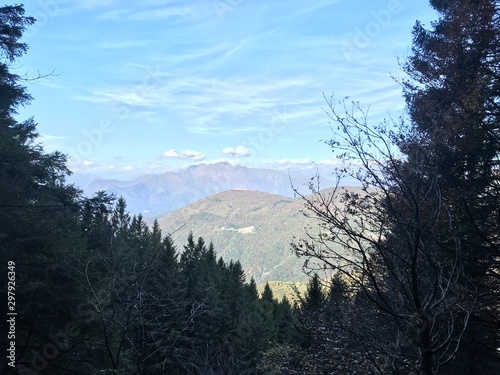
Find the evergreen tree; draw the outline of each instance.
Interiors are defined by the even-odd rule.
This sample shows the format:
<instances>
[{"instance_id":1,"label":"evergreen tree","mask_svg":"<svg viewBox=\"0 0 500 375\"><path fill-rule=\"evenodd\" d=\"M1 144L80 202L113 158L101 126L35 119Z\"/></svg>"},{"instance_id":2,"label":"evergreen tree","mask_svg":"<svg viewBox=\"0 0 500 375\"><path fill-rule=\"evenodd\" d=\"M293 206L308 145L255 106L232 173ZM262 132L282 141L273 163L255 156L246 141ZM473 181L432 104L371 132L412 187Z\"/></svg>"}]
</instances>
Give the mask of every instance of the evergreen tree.
<instances>
[{"instance_id":1,"label":"evergreen tree","mask_svg":"<svg viewBox=\"0 0 500 375\"><path fill-rule=\"evenodd\" d=\"M337 274L331 278L330 285L328 290L328 294L326 298L330 307L341 303L345 300L347 291L347 286L345 282L339 274Z\"/></svg>"},{"instance_id":2,"label":"evergreen tree","mask_svg":"<svg viewBox=\"0 0 500 375\"><path fill-rule=\"evenodd\" d=\"M316 192L314 200L306 198L306 203L323 222L324 234L296 245L297 253L317 258L327 266L340 271L356 294L354 306L370 305L370 309L356 313L357 324L345 320L353 343L362 336L367 358L378 371L411 372L425 374L450 373L492 373L498 371L498 310L498 182L498 105L499 21L498 2L487 0L432 0L431 5L441 15L428 32L418 22L414 30L413 54L405 68L411 79L404 84L410 122L392 130L387 122L375 127L366 124L366 114L356 102L339 114L331 102L332 120L338 124L339 131L329 143L347 163L355 159L360 169L339 169L339 178L347 176L356 178L362 186L361 193L336 189L330 197ZM339 251L331 242L344 249Z\"/></svg>"},{"instance_id":3,"label":"evergreen tree","mask_svg":"<svg viewBox=\"0 0 500 375\"><path fill-rule=\"evenodd\" d=\"M419 135L421 157L427 158L428 175L439 180L441 194L449 205L452 223L463 246L464 277L460 284L464 287L467 282L472 282L479 292L474 298L475 311L470 318L470 326L463 340L460 363L450 372L469 374L495 372L500 366L500 357L497 350L500 344L500 311L497 273L500 250L498 223L499 212L498 201L500 196L498 167L498 156L500 152L500 81L498 74L500 55L498 44L500 37L500 10L497 0L478 0L442 1L435 0L430 3L441 16L429 31L418 22L414 29L413 52L405 69L412 79L405 83L405 92L412 123ZM412 158L415 153L414 140L403 143L403 149ZM452 242L453 238L441 240Z\"/></svg>"},{"instance_id":4,"label":"evergreen tree","mask_svg":"<svg viewBox=\"0 0 500 375\"><path fill-rule=\"evenodd\" d=\"M266 302L272 303L275 301L274 298L272 290L268 282L266 282L261 298L264 301L268 301Z\"/></svg>"},{"instance_id":5,"label":"evergreen tree","mask_svg":"<svg viewBox=\"0 0 500 375\"><path fill-rule=\"evenodd\" d=\"M246 289L247 293L247 298L250 302L257 301L259 297L258 291L257 289L257 285L254 278L252 276L248 285Z\"/></svg>"},{"instance_id":6,"label":"evergreen tree","mask_svg":"<svg viewBox=\"0 0 500 375\"><path fill-rule=\"evenodd\" d=\"M277 319L276 323L277 327L277 342L282 344L287 343L293 343L297 344L301 343L303 339L301 331L299 327L300 326L296 312L293 310L291 305L285 295L277 306Z\"/></svg>"},{"instance_id":7,"label":"evergreen tree","mask_svg":"<svg viewBox=\"0 0 500 375\"><path fill-rule=\"evenodd\" d=\"M317 309L321 307L325 299L325 295L322 288L321 281L317 273L315 273L311 279L309 279L307 286L307 291L304 300L304 308L309 309Z\"/></svg>"},{"instance_id":8,"label":"evergreen tree","mask_svg":"<svg viewBox=\"0 0 500 375\"><path fill-rule=\"evenodd\" d=\"M7 263L13 261L17 288L15 292L16 302L16 369L9 367L4 359L0 365L0 374L36 367L55 374L62 373L72 362L76 348L70 347L65 351L59 349L51 355L51 361L44 357L42 349L50 340L50 335L54 330L65 331L60 322L70 322L78 303L77 286L70 274L66 263L71 252L81 250L84 245L80 240L77 222L80 206L80 192L72 186L65 184L65 177L70 173L65 164L65 156L58 152L46 153L37 142L36 122L31 118L20 122L15 118L18 108L30 104L31 97L23 85L25 79L13 72L12 65L27 51L28 46L20 40L24 32L36 20L26 16L22 5L0 7L0 249L0 274L1 282L0 297L3 302L1 309L3 317L7 316ZM0 341L1 353L7 353L7 323L3 318L0 324L0 334L4 339Z\"/></svg>"}]
</instances>

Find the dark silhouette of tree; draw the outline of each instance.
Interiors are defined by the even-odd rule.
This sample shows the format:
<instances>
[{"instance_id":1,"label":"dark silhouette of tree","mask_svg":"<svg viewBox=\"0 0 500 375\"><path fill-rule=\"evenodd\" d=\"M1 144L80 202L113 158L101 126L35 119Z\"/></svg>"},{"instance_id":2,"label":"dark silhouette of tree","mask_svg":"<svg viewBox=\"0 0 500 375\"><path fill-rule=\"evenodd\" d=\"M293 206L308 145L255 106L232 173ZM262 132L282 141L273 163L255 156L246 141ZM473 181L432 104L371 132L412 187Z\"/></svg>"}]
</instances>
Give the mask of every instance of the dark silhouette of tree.
<instances>
[{"instance_id":1,"label":"dark silhouette of tree","mask_svg":"<svg viewBox=\"0 0 500 375\"><path fill-rule=\"evenodd\" d=\"M16 325L16 369L9 366L3 359L0 365L0 374L13 373L31 364L36 355L38 366L48 370L61 371L71 360L71 347L57 348L50 363L40 353L41 348L50 341L50 327L56 326L61 319L69 319L72 309L76 304L76 297L72 290L76 286L66 272L62 259L73 249L81 249L83 245L79 238L76 218L79 212L81 199L79 191L65 183L65 177L69 174L64 155L58 152L46 154L37 142L36 122L31 118L19 122L15 116L20 106L29 105L31 98L24 85L30 79L14 73L13 65L29 48L21 39L24 32L35 20L26 16L22 5L0 7L0 246L1 310L3 317L7 316L7 262L14 262L16 283L15 300L17 308ZM0 333L4 339L0 343L3 354L7 352L7 332L6 319L0 321Z\"/></svg>"},{"instance_id":2,"label":"dark silhouette of tree","mask_svg":"<svg viewBox=\"0 0 500 375\"><path fill-rule=\"evenodd\" d=\"M262 297L261 297L263 301L273 302L274 300L274 296L271 288L268 282L266 282L262 295Z\"/></svg>"},{"instance_id":3,"label":"dark silhouette of tree","mask_svg":"<svg viewBox=\"0 0 500 375\"><path fill-rule=\"evenodd\" d=\"M318 235L310 233L310 239L296 244L295 249L299 255L318 259L329 268L339 271L364 302L370 305L370 318L364 321L362 330L365 337L367 355L372 358L374 368L382 373L389 368L399 371L421 371L425 374L436 373L455 356L474 304L474 299L467 298L476 291L468 284L460 284L464 270L462 259L463 249L449 218L450 209L442 199L438 180L428 178L421 158L414 158L402 163L393 153L393 144L399 135L388 133L385 128L369 128L362 114L361 119L354 117L353 110L361 110L355 103L352 108L341 115L337 113L332 105L333 118L339 126L340 131L331 143L338 150L343 150L345 158L357 158L356 163L361 166L352 170L345 168L341 170L339 178L348 173L357 178L362 186L359 192L338 188L329 193L321 192L313 186L314 198L304 197L306 206L320 221L323 229ZM445 244L440 240L445 237L451 240ZM384 358L380 362L374 358Z\"/></svg>"},{"instance_id":4,"label":"dark silhouette of tree","mask_svg":"<svg viewBox=\"0 0 500 375\"><path fill-rule=\"evenodd\" d=\"M463 248L464 277L473 282L479 293L474 312L470 320L470 327L463 341L460 363L452 373L476 374L497 371L500 361L497 349L500 343L498 292L500 248L498 240L499 192L498 156L500 151L499 102L500 83L498 73L500 61L499 40L500 36L499 3L491 0L473 1L431 1L431 5L440 13L440 18L429 31L418 23L414 30L413 54L404 68L412 80L404 83L405 93L412 122L426 142L425 152L428 162L429 174L440 176L442 196L453 205L450 214ZM402 144L404 150L412 148L414 142L410 138Z\"/></svg>"},{"instance_id":5,"label":"dark silhouette of tree","mask_svg":"<svg viewBox=\"0 0 500 375\"><path fill-rule=\"evenodd\" d=\"M309 279L307 286L306 294L304 298L304 302L303 307L307 309L315 309L320 307L323 303L325 299L325 294L322 287L320 278L317 273L314 273L313 277Z\"/></svg>"}]
</instances>

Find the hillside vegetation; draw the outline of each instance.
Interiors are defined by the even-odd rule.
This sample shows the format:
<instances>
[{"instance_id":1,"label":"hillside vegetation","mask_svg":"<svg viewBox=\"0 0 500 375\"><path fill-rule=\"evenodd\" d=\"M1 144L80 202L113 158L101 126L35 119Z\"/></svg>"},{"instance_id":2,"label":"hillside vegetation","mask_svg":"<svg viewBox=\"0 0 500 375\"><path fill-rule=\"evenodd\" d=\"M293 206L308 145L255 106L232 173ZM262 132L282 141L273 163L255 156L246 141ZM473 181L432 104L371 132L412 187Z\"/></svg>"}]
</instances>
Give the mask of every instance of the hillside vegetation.
<instances>
[{"instance_id":1,"label":"hillside vegetation","mask_svg":"<svg viewBox=\"0 0 500 375\"><path fill-rule=\"evenodd\" d=\"M310 227L312 231L320 231L316 219L308 218L302 214L303 203L301 199L287 197L250 190L230 190L203 199L193 204L157 217L160 227L164 233L171 233L175 243L181 244L191 231L195 236L201 236L207 241L211 241L218 250L218 254L228 261L232 260L241 262L248 277L254 277L257 283L269 281L307 281L307 275L302 271L303 259L296 257L290 244L304 232L306 227ZM350 191L358 191L360 188L349 188ZM329 194L326 189L323 194Z\"/></svg>"}]
</instances>

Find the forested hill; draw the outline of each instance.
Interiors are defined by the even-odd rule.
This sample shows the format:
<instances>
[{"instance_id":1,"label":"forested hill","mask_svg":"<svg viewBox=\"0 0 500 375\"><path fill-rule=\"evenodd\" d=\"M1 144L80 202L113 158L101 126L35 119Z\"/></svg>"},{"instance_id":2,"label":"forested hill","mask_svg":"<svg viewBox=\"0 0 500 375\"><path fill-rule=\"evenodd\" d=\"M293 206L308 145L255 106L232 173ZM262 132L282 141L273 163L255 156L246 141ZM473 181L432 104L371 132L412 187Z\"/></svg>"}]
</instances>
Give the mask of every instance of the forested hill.
<instances>
[{"instance_id":1,"label":"forested hill","mask_svg":"<svg viewBox=\"0 0 500 375\"><path fill-rule=\"evenodd\" d=\"M248 277L254 277L257 283L269 281L305 281L307 276L302 269L304 259L300 259L293 253L291 244L295 237L300 237L305 231L306 225L319 231L316 219L308 218L301 212L304 208L302 199L293 198L251 190L229 190L203 199L193 204L157 217L160 227L164 233L172 233L173 240L178 245L182 245L190 232L202 237L207 241L212 241L219 254L227 261L232 260L240 261ZM350 191L358 191L360 188L349 188Z\"/></svg>"}]
</instances>

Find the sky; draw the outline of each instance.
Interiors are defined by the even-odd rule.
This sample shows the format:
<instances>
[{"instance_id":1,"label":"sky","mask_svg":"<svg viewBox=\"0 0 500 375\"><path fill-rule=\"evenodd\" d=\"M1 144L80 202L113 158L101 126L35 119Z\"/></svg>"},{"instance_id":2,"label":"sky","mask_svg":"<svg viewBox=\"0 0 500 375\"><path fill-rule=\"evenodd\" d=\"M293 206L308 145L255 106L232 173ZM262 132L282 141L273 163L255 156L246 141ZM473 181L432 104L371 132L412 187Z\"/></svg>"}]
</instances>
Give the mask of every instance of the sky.
<instances>
[{"instance_id":1,"label":"sky","mask_svg":"<svg viewBox=\"0 0 500 375\"><path fill-rule=\"evenodd\" d=\"M405 76L399 64L411 54L411 31L417 19L428 27L436 16L425 0L388 0L273 0L149 0L135 1L113 0L34 0L25 2L26 13L38 21L26 31L24 40L29 46L28 53L14 65L16 73L33 77L38 75L47 76L27 84L34 101L19 111L19 118L35 117L45 152L58 150L68 155L68 165L73 172L95 176L126 179L143 174L174 171L192 164L224 161L251 167L282 168L309 168L314 165L332 167L338 164L331 149L325 142L332 137L326 98L354 100L369 110L369 122L376 124L386 118L399 116L404 109L401 87L397 80Z\"/></svg>"}]
</instances>

